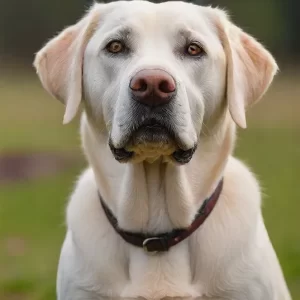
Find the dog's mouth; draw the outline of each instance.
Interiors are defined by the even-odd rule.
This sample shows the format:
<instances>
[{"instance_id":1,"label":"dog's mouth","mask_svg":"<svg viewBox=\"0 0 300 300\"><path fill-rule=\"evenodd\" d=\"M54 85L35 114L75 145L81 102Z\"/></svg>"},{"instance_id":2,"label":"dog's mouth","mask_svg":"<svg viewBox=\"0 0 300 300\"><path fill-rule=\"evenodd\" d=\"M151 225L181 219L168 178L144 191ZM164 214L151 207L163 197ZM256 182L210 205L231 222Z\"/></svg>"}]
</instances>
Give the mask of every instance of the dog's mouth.
<instances>
[{"instance_id":1,"label":"dog's mouth","mask_svg":"<svg viewBox=\"0 0 300 300\"><path fill-rule=\"evenodd\" d=\"M115 147L110 139L109 146L116 160L120 162L140 162L144 160L149 162L153 162L162 156L167 161L169 160L181 164L185 164L190 161L196 149L196 146L190 149L184 149L180 142L176 137L176 134L172 128L154 119L148 119L139 126L129 135L128 140L124 143L124 147L118 148Z\"/></svg>"},{"instance_id":2,"label":"dog's mouth","mask_svg":"<svg viewBox=\"0 0 300 300\"><path fill-rule=\"evenodd\" d=\"M162 146L162 147L166 145L170 148L175 147L175 135L173 131L169 128L153 119L150 119L140 125L137 129L133 131L131 136L126 146L126 150L135 150L136 147L148 147L152 145Z\"/></svg>"}]
</instances>

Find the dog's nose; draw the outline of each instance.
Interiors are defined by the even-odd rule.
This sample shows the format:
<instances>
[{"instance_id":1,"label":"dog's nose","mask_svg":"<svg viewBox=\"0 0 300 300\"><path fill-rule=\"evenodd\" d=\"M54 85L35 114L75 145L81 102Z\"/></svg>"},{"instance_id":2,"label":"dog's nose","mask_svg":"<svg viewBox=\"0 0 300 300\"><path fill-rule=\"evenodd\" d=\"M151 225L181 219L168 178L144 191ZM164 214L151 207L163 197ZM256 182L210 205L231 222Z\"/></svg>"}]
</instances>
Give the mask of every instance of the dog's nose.
<instances>
[{"instance_id":1,"label":"dog's nose","mask_svg":"<svg viewBox=\"0 0 300 300\"><path fill-rule=\"evenodd\" d=\"M170 102L176 91L176 85L175 81L171 75L165 71L158 69L145 69L138 72L131 80L129 86L134 97L133 98L138 101L146 105L151 106L156 106L166 104Z\"/></svg>"}]
</instances>

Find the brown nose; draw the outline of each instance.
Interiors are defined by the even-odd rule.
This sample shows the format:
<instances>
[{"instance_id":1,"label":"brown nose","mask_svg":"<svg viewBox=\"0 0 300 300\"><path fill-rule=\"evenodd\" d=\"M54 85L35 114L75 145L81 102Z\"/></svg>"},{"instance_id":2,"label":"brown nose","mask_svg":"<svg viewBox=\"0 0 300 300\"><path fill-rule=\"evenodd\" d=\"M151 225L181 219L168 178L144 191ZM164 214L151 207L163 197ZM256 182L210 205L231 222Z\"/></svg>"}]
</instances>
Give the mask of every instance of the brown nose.
<instances>
[{"instance_id":1,"label":"brown nose","mask_svg":"<svg viewBox=\"0 0 300 300\"><path fill-rule=\"evenodd\" d=\"M166 104L170 102L176 91L176 85L175 81L171 75L164 71L159 69L145 69L138 72L131 80L129 85L134 99L146 105L151 106L156 106Z\"/></svg>"}]
</instances>

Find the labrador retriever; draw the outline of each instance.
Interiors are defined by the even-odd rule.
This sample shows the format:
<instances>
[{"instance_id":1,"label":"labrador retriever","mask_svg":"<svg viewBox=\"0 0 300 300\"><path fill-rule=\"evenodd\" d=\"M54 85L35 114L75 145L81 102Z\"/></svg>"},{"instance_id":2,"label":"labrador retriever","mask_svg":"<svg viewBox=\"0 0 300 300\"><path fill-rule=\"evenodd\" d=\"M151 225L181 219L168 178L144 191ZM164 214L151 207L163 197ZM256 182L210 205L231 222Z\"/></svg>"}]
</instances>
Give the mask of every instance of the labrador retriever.
<instances>
[{"instance_id":1,"label":"labrador retriever","mask_svg":"<svg viewBox=\"0 0 300 300\"><path fill-rule=\"evenodd\" d=\"M262 45L231 22L225 12L217 8L203 7L178 1L155 4L145 1L120 1L107 4L95 4L78 23L67 28L50 41L37 54L34 65L45 90L65 104L64 124L72 121L82 102L84 109L81 122L81 134L84 151L90 166L80 177L67 208L67 232L60 258L57 283L58 300L86 300L108 298L144 298L148 299L181 298L248 300L286 300L291 299L277 258L268 236L261 212L261 200L259 184L247 167L232 156L235 140L236 125L246 128L245 110L260 99L268 88L277 70L276 61Z\"/></svg>"}]
</instances>

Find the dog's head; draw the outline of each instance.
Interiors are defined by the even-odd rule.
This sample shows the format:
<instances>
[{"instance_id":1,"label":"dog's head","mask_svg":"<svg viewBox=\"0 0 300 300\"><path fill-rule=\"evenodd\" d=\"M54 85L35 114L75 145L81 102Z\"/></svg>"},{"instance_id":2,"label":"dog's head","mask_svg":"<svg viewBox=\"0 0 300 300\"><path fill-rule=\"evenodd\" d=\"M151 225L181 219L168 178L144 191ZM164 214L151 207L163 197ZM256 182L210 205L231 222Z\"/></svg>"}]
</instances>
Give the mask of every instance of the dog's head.
<instances>
[{"instance_id":1,"label":"dog's head","mask_svg":"<svg viewBox=\"0 0 300 300\"><path fill-rule=\"evenodd\" d=\"M161 157L182 163L188 163L201 139L201 134L207 124L216 123L229 110L233 120L241 127L246 127L245 110L248 106L259 100L269 86L277 69L277 65L271 55L258 42L231 23L223 11L208 7L203 7L181 2L169 2L158 4L142 1L120 1L107 4L96 4L77 24L66 29L46 45L36 56L35 65L44 87L55 97L65 103L66 107L64 122L68 123L75 115L82 100L85 106L88 117L98 130L107 134L107 141L115 158L121 162L148 160L154 160Z\"/></svg>"}]
</instances>

